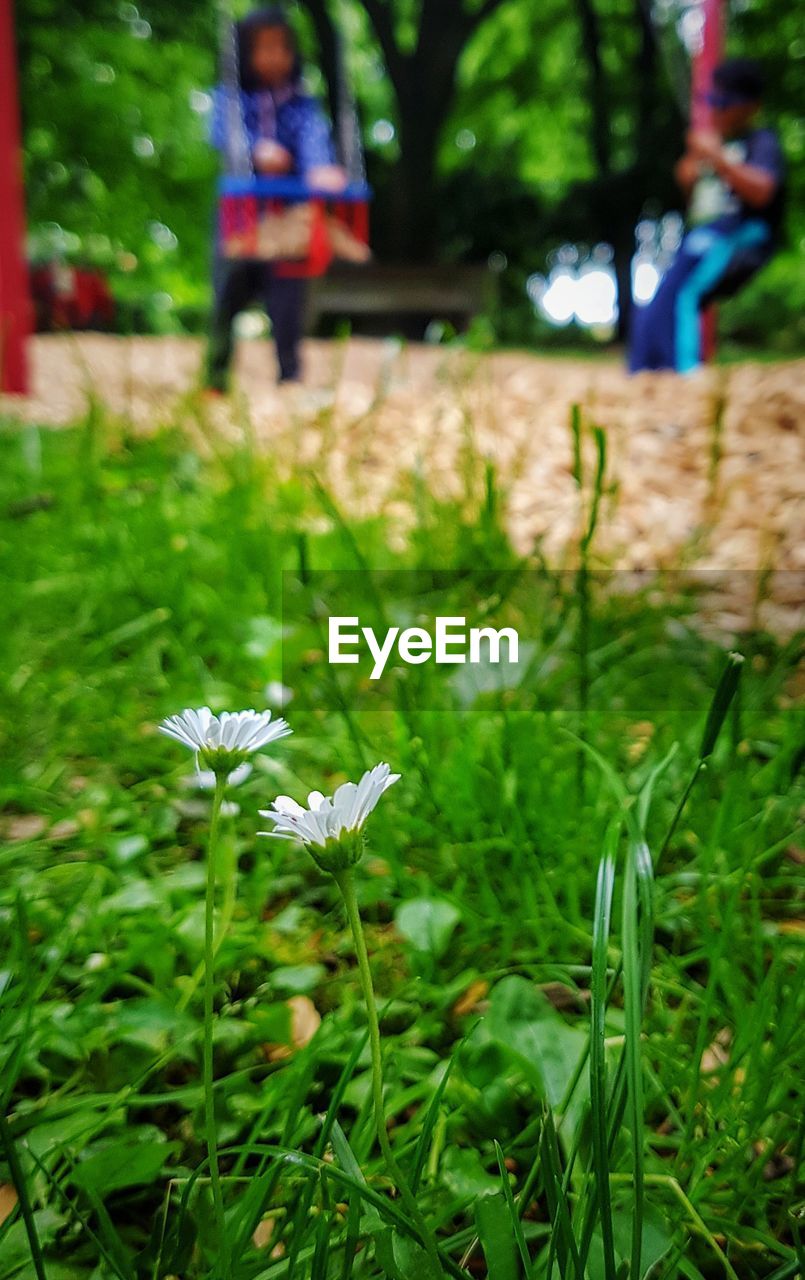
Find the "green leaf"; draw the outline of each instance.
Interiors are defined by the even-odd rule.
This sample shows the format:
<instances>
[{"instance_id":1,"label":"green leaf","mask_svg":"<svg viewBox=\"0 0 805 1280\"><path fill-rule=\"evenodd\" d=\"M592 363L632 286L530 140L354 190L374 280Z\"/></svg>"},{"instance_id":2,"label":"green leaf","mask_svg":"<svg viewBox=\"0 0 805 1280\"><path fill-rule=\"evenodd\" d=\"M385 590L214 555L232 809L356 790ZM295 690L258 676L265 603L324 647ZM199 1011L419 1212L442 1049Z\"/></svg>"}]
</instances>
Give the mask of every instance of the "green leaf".
<instances>
[{"instance_id":1,"label":"green leaf","mask_svg":"<svg viewBox=\"0 0 805 1280\"><path fill-rule=\"evenodd\" d=\"M135 1186L148 1185L157 1179L170 1156L177 1148L177 1144L160 1141L139 1142L127 1137L109 1143L79 1163L73 1172L72 1179L76 1184L84 1189L93 1191L102 1197L119 1190Z\"/></svg>"},{"instance_id":2,"label":"green leaf","mask_svg":"<svg viewBox=\"0 0 805 1280\"><path fill-rule=\"evenodd\" d=\"M115 1042L124 1043L158 1054L164 1052L181 1033L191 1033L195 1023L189 1014L178 1014L174 1005L167 999L157 997L147 998L126 1000L117 1012L113 1025L109 1029L109 1033L113 1034Z\"/></svg>"},{"instance_id":3,"label":"green leaf","mask_svg":"<svg viewBox=\"0 0 805 1280\"><path fill-rule=\"evenodd\" d=\"M520 976L512 975L501 980L491 992L489 1013L485 1022L485 1030L503 1049L516 1059L529 1076L539 1084L552 1108L559 1106L587 1043L586 1033L579 1028L568 1025L547 1000L530 982Z\"/></svg>"},{"instance_id":4,"label":"green leaf","mask_svg":"<svg viewBox=\"0 0 805 1280\"><path fill-rule=\"evenodd\" d=\"M480 1197L474 1205L477 1232L483 1248L487 1266L488 1280L518 1280L517 1249L510 1214L503 1193Z\"/></svg>"},{"instance_id":5,"label":"green leaf","mask_svg":"<svg viewBox=\"0 0 805 1280\"><path fill-rule=\"evenodd\" d=\"M310 965L287 966L276 970L271 974L270 981L272 988L279 993L286 995L306 994L315 989L322 981L326 975L326 968L320 964Z\"/></svg>"},{"instance_id":6,"label":"green leaf","mask_svg":"<svg viewBox=\"0 0 805 1280\"><path fill-rule=\"evenodd\" d=\"M394 1257L399 1269L400 1274L408 1280L412 1277L425 1277L429 1275L431 1270L426 1252L422 1246L409 1237L393 1230L392 1235L392 1245Z\"/></svg>"},{"instance_id":7,"label":"green leaf","mask_svg":"<svg viewBox=\"0 0 805 1280\"><path fill-rule=\"evenodd\" d=\"M440 1172L445 1186L455 1195L463 1201L473 1201L481 1197L500 1193L500 1180L486 1172L478 1150L453 1146L447 1149L441 1161Z\"/></svg>"},{"instance_id":8,"label":"green leaf","mask_svg":"<svg viewBox=\"0 0 805 1280\"><path fill-rule=\"evenodd\" d=\"M405 1274L399 1268L394 1248L395 1234L389 1226L378 1226L371 1232L375 1245L375 1256L388 1280L406 1280Z\"/></svg>"},{"instance_id":9,"label":"green leaf","mask_svg":"<svg viewBox=\"0 0 805 1280\"><path fill-rule=\"evenodd\" d=\"M645 1280L651 1275L658 1262L667 1255L673 1244L673 1233L668 1223L656 1209L647 1207L643 1221L641 1276ZM630 1248L631 1218L633 1206L622 1201L614 1215L615 1253L621 1262L629 1257ZM603 1248L601 1236L596 1232L593 1238L587 1263L588 1280L607 1280L608 1273L605 1265Z\"/></svg>"},{"instance_id":10,"label":"green leaf","mask_svg":"<svg viewBox=\"0 0 805 1280\"><path fill-rule=\"evenodd\" d=\"M315 1248L310 1271L310 1280L327 1280L329 1267L330 1245L332 1238L332 1219L329 1213L321 1212L317 1226Z\"/></svg>"},{"instance_id":11,"label":"green leaf","mask_svg":"<svg viewBox=\"0 0 805 1280\"><path fill-rule=\"evenodd\" d=\"M418 951L432 955L437 958L444 954L460 918L460 912L452 903L444 899L421 898L407 900L395 912L395 923L398 931Z\"/></svg>"},{"instance_id":12,"label":"green leaf","mask_svg":"<svg viewBox=\"0 0 805 1280\"><path fill-rule=\"evenodd\" d=\"M150 842L142 832L118 837L110 841L109 850L112 861L119 865L124 865L133 861L147 851Z\"/></svg>"},{"instance_id":13,"label":"green leaf","mask_svg":"<svg viewBox=\"0 0 805 1280\"><path fill-rule=\"evenodd\" d=\"M10 1280L20 1275L20 1268L27 1265L31 1267L31 1250L25 1222L20 1218L3 1234L0 1258L0 1280ZM37 1237L45 1244L50 1243L57 1236L58 1230L64 1226L64 1219L55 1209L47 1208L35 1212L33 1216ZM32 1269L30 1275L35 1275Z\"/></svg>"},{"instance_id":14,"label":"green leaf","mask_svg":"<svg viewBox=\"0 0 805 1280\"><path fill-rule=\"evenodd\" d=\"M139 878L131 881L115 893L108 896L99 906L100 913L104 915L125 915L149 912L154 913L164 902L157 885L148 880Z\"/></svg>"}]
</instances>

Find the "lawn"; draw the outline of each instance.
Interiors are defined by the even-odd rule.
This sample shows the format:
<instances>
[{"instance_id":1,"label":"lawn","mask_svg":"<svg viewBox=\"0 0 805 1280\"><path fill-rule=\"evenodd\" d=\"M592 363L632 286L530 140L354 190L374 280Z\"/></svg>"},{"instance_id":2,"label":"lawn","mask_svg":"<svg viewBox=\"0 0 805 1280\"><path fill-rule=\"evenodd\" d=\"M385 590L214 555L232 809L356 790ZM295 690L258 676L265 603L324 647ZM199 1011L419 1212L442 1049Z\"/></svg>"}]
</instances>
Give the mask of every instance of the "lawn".
<instances>
[{"instance_id":1,"label":"lawn","mask_svg":"<svg viewBox=\"0 0 805 1280\"><path fill-rule=\"evenodd\" d=\"M244 433L223 442L192 404L148 436L93 402L83 419L60 431L9 423L2 436L4 726L0 786L2 832L0 1018L3 1103L0 1160L0 1280L229 1280L409 1280L409 1276L658 1278L795 1277L805 1258L803 1199L802 704L798 638L756 629L727 636L718 599L735 588L706 573L625 579L599 557L607 485L606 438L581 415L567 438L579 503L573 554L554 570L538 541L515 553L505 531L506 488L474 458L453 497L435 496L422 476L380 508L352 517L310 459L288 462ZM332 790L382 760L402 775L367 821L367 848L353 875L380 1015L385 1153L377 1137L369 1010L339 885L299 844L259 837L272 799ZM186 749L157 732L162 717L204 704L217 711L267 707L288 719L294 733L249 757L250 773L227 791L218 840L213 1020L205 1020L205 892L212 797ZM385 628L455 614L517 627L524 640L516 669L391 664L377 681L366 664L332 667L326 660L326 618L336 612ZM225 1215L218 1214L208 1160L212 1110ZM214 1089L204 1090L204 1027L212 1030ZM761 601L767 578L743 573L740 587Z\"/></svg>"}]
</instances>

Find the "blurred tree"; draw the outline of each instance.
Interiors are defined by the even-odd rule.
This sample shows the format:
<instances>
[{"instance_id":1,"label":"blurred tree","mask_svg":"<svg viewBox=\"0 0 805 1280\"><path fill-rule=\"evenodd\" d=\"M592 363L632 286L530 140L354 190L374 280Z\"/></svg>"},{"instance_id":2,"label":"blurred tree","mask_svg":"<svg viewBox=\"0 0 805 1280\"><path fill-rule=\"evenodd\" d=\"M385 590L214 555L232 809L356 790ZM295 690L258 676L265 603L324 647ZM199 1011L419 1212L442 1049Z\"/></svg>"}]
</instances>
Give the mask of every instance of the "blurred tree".
<instances>
[{"instance_id":1,"label":"blurred tree","mask_svg":"<svg viewBox=\"0 0 805 1280\"><path fill-rule=\"evenodd\" d=\"M441 134L454 97L459 60L474 33L506 0L479 0L468 4L458 0L421 0L418 6L408 3L391 3L387 0L360 0L377 38L396 97L399 135L399 150L393 181L394 197L390 204L389 244L397 257L419 259L431 257L435 248L436 204L438 197L436 164ZM310 13L326 14L326 0L303 0Z\"/></svg>"},{"instance_id":2,"label":"blurred tree","mask_svg":"<svg viewBox=\"0 0 805 1280\"><path fill-rule=\"evenodd\" d=\"M548 187L566 186L560 176L575 156L575 203L585 214L586 236L612 243L621 296L627 301L634 226L649 189L669 197L670 156L683 123L662 59L648 0L581 0L487 0L473 4L436 0L391 4L386 0L354 0L364 11L381 50L393 92L399 146L381 195L385 251L403 260L428 260L440 246L445 225L461 237L454 218L443 216L446 190L442 177L456 167L454 156L444 155L449 124L456 118L455 145L468 168L468 184L477 188L483 181L498 186L504 175L509 193L511 172L524 174L537 150L543 158L533 166ZM323 50L334 48L336 22L344 23L346 0L300 0L313 19ZM477 117L477 129L457 124L469 114ZM331 77L334 63L327 57L324 68ZM621 306L621 324L627 321L627 306ZM577 146L579 126L585 142ZM568 226L580 223L571 215Z\"/></svg>"},{"instance_id":3,"label":"blurred tree","mask_svg":"<svg viewBox=\"0 0 805 1280\"><path fill-rule=\"evenodd\" d=\"M511 308L519 297L526 330L530 307L522 285L529 273L544 269L546 253L564 242L612 242L621 286L627 280L635 223L645 208L657 212L677 200L670 172L683 135L687 64L676 29L681 9L673 0L425 0L292 0L310 63L310 84L339 110L339 63L347 62L363 120L370 177L378 192L373 231L380 255L420 260L434 255L478 260L497 250L508 259ZM108 267L118 296L138 300L136 323L161 324L206 300L216 161L206 142L210 87L216 76L219 13L212 0L23 0L17 10L29 220L42 247ZM731 15L731 52L752 49L769 67L769 114L780 126L790 165L789 237L796 243L803 238L805 130L802 126L798 88L805 45L787 0L756 0ZM251 0L233 0L233 12L242 14Z\"/></svg>"},{"instance_id":4,"label":"blurred tree","mask_svg":"<svg viewBox=\"0 0 805 1280\"><path fill-rule=\"evenodd\" d=\"M177 307L202 300L206 282L214 159L206 144L206 93L214 73L214 23L204 6L177 0L169 6L152 3L112 3L108 0L28 0L18 8L18 30L25 147L26 197L35 253L101 264L114 278L117 297L137 296L149 325Z\"/></svg>"},{"instance_id":5,"label":"blurred tree","mask_svg":"<svg viewBox=\"0 0 805 1280\"><path fill-rule=\"evenodd\" d=\"M613 247L621 297L628 300L635 225L648 200L660 201L666 207L676 199L671 174L673 156L681 141L683 122L678 85L674 85L660 39L644 0L545 0L508 6L472 41L461 64L454 121L459 142L469 133L472 151L442 158L442 170L452 173L451 192L460 209L449 209L452 235L460 237L460 218L469 230L484 216L488 230L481 238L488 253L490 233L513 264L544 254L545 247L570 242L608 241ZM531 243L522 239L525 217L511 217L513 185L520 181L524 205L530 187L533 206ZM466 165L465 194L461 195L461 173ZM621 306L621 325L627 321L627 306Z\"/></svg>"}]
</instances>

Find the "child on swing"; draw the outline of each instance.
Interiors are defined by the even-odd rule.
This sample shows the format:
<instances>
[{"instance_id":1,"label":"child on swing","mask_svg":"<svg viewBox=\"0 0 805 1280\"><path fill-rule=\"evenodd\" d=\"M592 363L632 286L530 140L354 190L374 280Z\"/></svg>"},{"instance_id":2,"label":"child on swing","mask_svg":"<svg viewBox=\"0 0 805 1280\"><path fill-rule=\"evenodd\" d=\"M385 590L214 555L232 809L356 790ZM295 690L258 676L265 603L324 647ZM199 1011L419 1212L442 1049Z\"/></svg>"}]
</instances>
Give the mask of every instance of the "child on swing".
<instances>
[{"instance_id":1,"label":"child on swing","mask_svg":"<svg viewBox=\"0 0 805 1280\"><path fill-rule=\"evenodd\" d=\"M257 10L235 25L238 57L240 115L254 173L267 176L294 175L319 190L340 191L348 183L345 171L336 164L331 130L317 102L302 89L302 67L295 33L280 9ZM236 315L257 298L262 300L272 325L280 383L297 382L300 377L300 348L304 308L304 279L280 275L271 262L247 258L225 259L217 246L214 270L214 307L207 367L207 388L220 394L226 390L233 349L232 325ZM217 91L212 142L223 152L227 150L225 90Z\"/></svg>"},{"instance_id":2,"label":"child on swing","mask_svg":"<svg viewBox=\"0 0 805 1280\"><path fill-rule=\"evenodd\" d=\"M707 97L712 113L712 128L690 130L685 153L675 168L676 180L689 201L688 229L678 252L650 303L634 312L629 357L630 371L672 369L685 374L696 371L701 362L700 312L714 296L728 296L755 274L774 254L783 215L784 165L779 139L772 129L755 124L764 91L761 70L752 60L737 58L723 62L714 70L712 88Z\"/></svg>"}]
</instances>

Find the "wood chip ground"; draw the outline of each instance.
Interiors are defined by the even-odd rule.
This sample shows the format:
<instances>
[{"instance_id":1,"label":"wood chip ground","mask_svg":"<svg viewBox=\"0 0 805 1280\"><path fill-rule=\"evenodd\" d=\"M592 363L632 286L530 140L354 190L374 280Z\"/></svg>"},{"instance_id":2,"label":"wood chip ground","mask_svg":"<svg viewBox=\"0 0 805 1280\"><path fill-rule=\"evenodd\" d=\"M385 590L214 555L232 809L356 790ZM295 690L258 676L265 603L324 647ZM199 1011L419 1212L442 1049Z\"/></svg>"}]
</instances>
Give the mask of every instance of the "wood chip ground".
<instances>
[{"instance_id":1,"label":"wood chip ground","mask_svg":"<svg viewBox=\"0 0 805 1280\"><path fill-rule=\"evenodd\" d=\"M303 388L276 388L271 344L259 339L239 343L236 397L203 405L197 395L203 346L196 338L41 335L32 342L33 395L0 402L10 417L56 426L76 421L92 396L141 429L202 415L215 432L235 438L248 418L257 441L275 454L281 469L313 471L352 515L386 510L404 535L413 518L413 494L419 477L440 495L461 500L490 461L501 487L508 530L518 551L527 552L538 542L549 563L570 564L579 529L581 501L572 473L571 404L582 404L585 421L605 428L608 440L608 489L595 548L602 564L630 569L683 568L748 571L746 592L753 595L758 570L773 573L773 597L790 621L804 600L805 360L711 368L686 380L667 373L628 378L616 360L551 358L524 353L472 354L458 349L402 344L393 340L309 341L305 351L306 382ZM584 453L592 465L590 437Z\"/></svg>"}]
</instances>

